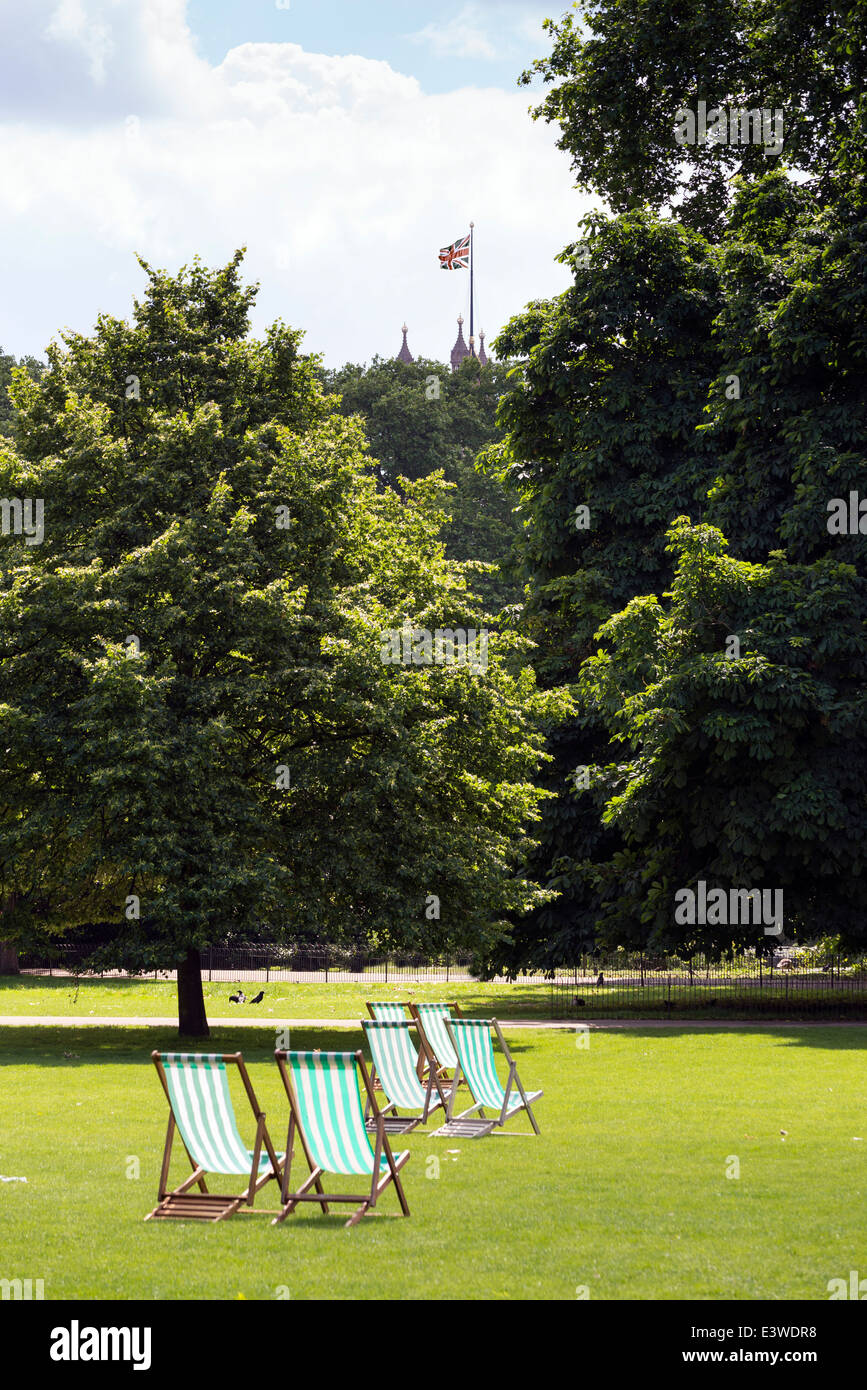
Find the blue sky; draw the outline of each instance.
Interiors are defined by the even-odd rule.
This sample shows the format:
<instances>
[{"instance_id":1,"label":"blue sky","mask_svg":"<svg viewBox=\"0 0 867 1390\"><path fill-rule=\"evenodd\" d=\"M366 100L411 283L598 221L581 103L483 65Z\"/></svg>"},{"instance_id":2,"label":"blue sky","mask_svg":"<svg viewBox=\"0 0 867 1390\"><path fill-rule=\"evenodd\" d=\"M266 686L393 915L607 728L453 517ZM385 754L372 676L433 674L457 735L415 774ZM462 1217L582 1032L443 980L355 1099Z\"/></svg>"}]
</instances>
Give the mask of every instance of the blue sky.
<instances>
[{"instance_id":1,"label":"blue sky","mask_svg":"<svg viewBox=\"0 0 867 1390\"><path fill-rule=\"evenodd\" d=\"M333 365L395 354L406 318L412 352L445 361L455 337L457 313L467 314L467 273L440 271L436 251L476 223L477 318L490 340L528 301L564 290L569 279L553 258L572 239L590 200L576 193L568 158L555 148L557 130L528 117L531 94L515 78L550 42L540 29L546 8L530 0L468 0L431 7L408 0L294 0L289 9L271 0L27 0L0 0L0 343L7 352L37 354L66 325L87 333L101 310L126 317L145 280L134 256L173 270L197 254L209 264L225 264L237 246L247 246L246 274L261 284L253 330L279 318L306 331L305 345Z\"/></svg>"},{"instance_id":2,"label":"blue sky","mask_svg":"<svg viewBox=\"0 0 867 1390\"><path fill-rule=\"evenodd\" d=\"M536 3L532 0L478 0L474 5L460 0L433 5L427 0L291 0L285 8L270 0L190 0L187 18L201 51L211 62L220 63L228 50L244 42L296 43L312 51L384 59L399 71L415 76L426 92L449 92L469 82L514 89L517 75L550 47L540 27L544 17L569 9L569 4Z\"/></svg>"}]
</instances>

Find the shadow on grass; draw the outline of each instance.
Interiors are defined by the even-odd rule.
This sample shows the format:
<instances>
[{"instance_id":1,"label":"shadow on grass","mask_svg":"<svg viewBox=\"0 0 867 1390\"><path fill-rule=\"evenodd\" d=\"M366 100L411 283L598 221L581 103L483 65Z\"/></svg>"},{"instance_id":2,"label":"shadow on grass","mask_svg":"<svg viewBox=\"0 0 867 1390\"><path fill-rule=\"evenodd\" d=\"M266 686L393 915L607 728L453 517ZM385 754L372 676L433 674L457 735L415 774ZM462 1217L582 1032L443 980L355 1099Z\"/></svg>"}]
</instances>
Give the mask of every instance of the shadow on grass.
<instances>
[{"instance_id":1,"label":"shadow on grass","mask_svg":"<svg viewBox=\"0 0 867 1390\"><path fill-rule=\"evenodd\" d=\"M160 1028L36 1026L0 1028L0 1067L29 1065L67 1068L115 1063L127 1065L137 1061L151 1066L151 1051L227 1053L241 1052L248 1063L273 1063L274 1037L266 1030L213 1030L209 1038L179 1038L174 1029ZM867 1051L867 1030L862 1026L839 1026L803 1025L796 1022L764 1025L746 1022L724 1030L725 1034L756 1035L773 1039L777 1046L818 1048L835 1051ZM298 1026L292 1028L292 1049L344 1052L360 1050L369 1068L370 1058L361 1031ZM584 1031L569 1026L543 1033L509 1031L508 1020L503 1020L510 1052L518 1063L523 1083L532 1089L533 1077L521 1068L520 1058L529 1058L542 1037L560 1037L567 1046L572 1046L570 1034ZM621 1033L642 1043L672 1037L693 1037L714 1032L710 1027L681 1024L649 1025L632 1023ZM597 1031L595 1045L617 1028Z\"/></svg>"},{"instance_id":2,"label":"shadow on grass","mask_svg":"<svg viewBox=\"0 0 867 1390\"><path fill-rule=\"evenodd\" d=\"M726 1021L726 1028L714 1029L713 1020L696 1020L694 1026L687 1022L613 1020L610 1028L590 1029L597 1039L613 1032L647 1042L676 1035L690 1038L713 1035L717 1037L751 1035L774 1039L780 1046L806 1046L843 1051L867 1051L867 1028L861 1023L850 1021L835 1024L798 1021L761 1022L755 1021ZM517 1051L521 1044L514 1044L511 1035L508 1039L511 1052ZM621 1031L618 1027L618 1023L625 1024Z\"/></svg>"},{"instance_id":3,"label":"shadow on grass","mask_svg":"<svg viewBox=\"0 0 867 1390\"><path fill-rule=\"evenodd\" d=\"M179 1038L176 1031L162 1028L137 1029L120 1026L76 1028L72 1027L35 1026L0 1028L0 1066L27 1065L70 1067L100 1063L128 1063L138 1060L151 1065L151 1051L165 1052L240 1053L250 1062L273 1062L274 1038L263 1030L244 1029L242 1034L225 1030L213 1030L209 1038ZM344 1030L292 1028L292 1045L299 1050L350 1051L363 1050L360 1032L358 1038Z\"/></svg>"}]
</instances>

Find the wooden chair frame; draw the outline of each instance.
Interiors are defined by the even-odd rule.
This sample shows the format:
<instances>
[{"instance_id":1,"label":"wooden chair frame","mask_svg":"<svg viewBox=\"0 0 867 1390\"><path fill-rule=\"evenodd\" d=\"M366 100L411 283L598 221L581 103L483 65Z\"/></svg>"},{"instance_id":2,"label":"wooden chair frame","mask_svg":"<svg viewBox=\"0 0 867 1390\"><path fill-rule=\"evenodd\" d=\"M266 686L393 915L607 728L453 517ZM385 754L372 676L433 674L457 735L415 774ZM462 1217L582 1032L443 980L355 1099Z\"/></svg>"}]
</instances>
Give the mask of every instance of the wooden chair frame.
<instances>
[{"instance_id":1,"label":"wooden chair frame","mask_svg":"<svg viewBox=\"0 0 867 1390\"><path fill-rule=\"evenodd\" d=\"M241 1053L218 1055L223 1064L236 1063L257 1124L249 1184L245 1192L235 1197L209 1193L205 1179L206 1170L194 1160L177 1125L161 1054L155 1050L151 1055L169 1105L169 1116L159 1181L158 1204L144 1219L184 1219L214 1221L223 1220L246 1207L253 1208L256 1195L271 1179L280 1181L283 1164L278 1157L267 1130L265 1113L259 1105ZM169 1192L168 1181L175 1130L194 1172L178 1186ZM259 1162L263 1144L271 1163L271 1171L260 1175ZM196 1185L200 1188L200 1194L189 1194L189 1189ZM261 1208L255 1214L274 1214Z\"/></svg>"},{"instance_id":2,"label":"wooden chair frame","mask_svg":"<svg viewBox=\"0 0 867 1390\"><path fill-rule=\"evenodd\" d=\"M439 1079L443 1085L452 1088L456 1085L466 1085L465 1079L454 1080L456 1078L449 1076L447 1066L441 1065L436 1057L435 1050L427 1037L420 1012L415 1003L410 1002L408 1006L419 1035L423 1042L428 1055L434 1059ZM451 1013L456 1017L463 1017L458 1003L447 1003ZM449 1001L441 1001L445 1004Z\"/></svg>"},{"instance_id":3,"label":"wooden chair frame","mask_svg":"<svg viewBox=\"0 0 867 1390\"><path fill-rule=\"evenodd\" d=\"M301 1202L319 1203L323 1214L328 1214L328 1203L359 1203L358 1208L344 1225L347 1229L355 1226L368 1211L374 1209L378 1199L390 1183L394 1182L403 1215L408 1217L410 1212L399 1174L411 1155L408 1151L402 1155L399 1162L395 1160L385 1129L384 1117L379 1110L373 1088L361 1051L356 1051L355 1056L362 1078L369 1108L376 1127L373 1173L369 1192L365 1194L326 1194L321 1183L326 1171L316 1165L308 1147L291 1077L286 1066L287 1050L276 1050L274 1054L283 1082L290 1108L290 1114L281 1192L282 1209L271 1224L275 1225L285 1220ZM296 1192L288 1191L296 1132L311 1174ZM379 1171L383 1154L389 1164L384 1175Z\"/></svg>"},{"instance_id":4,"label":"wooden chair frame","mask_svg":"<svg viewBox=\"0 0 867 1390\"><path fill-rule=\"evenodd\" d=\"M525 1091L498 1020L479 1020L494 1029L509 1069L502 1106L497 1117L490 1119L485 1116L485 1102L477 1102L457 1116L453 1116L457 1083L450 1092L446 1124L432 1133L446 1137L481 1137L495 1131L505 1134L503 1127L508 1119L515 1117L525 1110L536 1135L541 1134L529 1100L537 1101L544 1093L540 1090L529 1094ZM450 1023L446 1020L446 1026L453 1043L458 1062L455 1072L456 1079L461 1071L459 1048ZM509 1100L514 1086L522 1097L522 1105L509 1111ZM479 1111L477 1118L470 1118L475 1111Z\"/></svg>"},{"instance_id":5,"label":"wooden chair frame","mask_svg":"<svg viewBox=\"0 0 867 1390\"><path fill-rule=\"evenodd\" d=\"M420 1125L426 1124L431 1114L441 1107L446 1114L448 1097L437 1071L436 1060L421 1029L415 1024L420 1043L416 1071L420 1084L425 1085L423 1074L427 1073L427 1090L421 1116L401 1118L396 1102L389 1102L381 1110L386 1133L402 1134L410 1132ZM370 1076L372 1086L387 1098L387 1094L372 1060ZM369 1104L365 1104L365 1118L368 1130L375 1128L375 1121L369 1117ZM436 1103L431 1109L431 1103L434 1088L439 1096ZM414 1026L411 1020L406 1020L406 1028ZM366 1032L366 1021L361 1020L362 1029Z\"/></svg>"}]
</instances>

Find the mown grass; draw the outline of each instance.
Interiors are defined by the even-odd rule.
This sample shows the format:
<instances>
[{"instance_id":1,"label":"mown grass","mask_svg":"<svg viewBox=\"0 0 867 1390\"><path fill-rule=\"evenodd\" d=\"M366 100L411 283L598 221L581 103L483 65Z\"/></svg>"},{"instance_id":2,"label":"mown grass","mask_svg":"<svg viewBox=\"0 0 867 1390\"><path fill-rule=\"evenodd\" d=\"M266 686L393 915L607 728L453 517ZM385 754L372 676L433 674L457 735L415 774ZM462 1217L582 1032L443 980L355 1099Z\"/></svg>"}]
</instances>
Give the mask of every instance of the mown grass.
<instances>
[{"instance_id":1,"label":"mown grass","mask_svg":"<svg viewBox=\"0 0 867 1390\"><path fill-rule=\"evenodd\" d=\"M509 1019L591 1018L731 1019L861 1019L867 1017L867 994L850 989L833 989L828 984L804 986L796 980L776 981L762 992L754 985L742 989L701 985L673 987L670 995L665 985L626 990L614 980L598 988L593 982L552 989L550 983L538 978L507 983L459 982L418 983L337 982L244 982L243 987L248 999L264 988L265 998L260 1005L229 1003L229 997L239 986L225 982L205 982L203 986L208 1016L248 1018L279 1025L283 1019L358 1019L366 1015L366 1000L455 1000L465 1013ZM140 1019L174 1017L177 1011L176 985L172 981L77 979L69 977L0 977L0 1016L55 1016L73 1019L93 1017Z\"/></svg>"},{"instance_id":2,"label":"mown grass","mask_svg":"<svg viewBox=\"0 0 867 1390\"><path fill-rule=\"evenodd\" d=\"M537 1107L542 1137L441 1140L421 1131L395 1143L413 1153L404 1175L412 1216L402 1219L393 1193L353 1231L344 1231L340 1215L323 1217L312 1209L273 1228L266 1217L245 1216L214 1226L143 1222L155 1199L167 1108L149 1056L152 1047L177 1048L173 1029L0 1028L0 1173L29 1181L0 1184L0 1277L43 1278L46 1298L271 1299L284 1287L293 1299L573 1299L583 1285L592 1299L828 1299L827 1281L867 1267L867 1038L861 1028L744 1029L734 1032L696 1033L680 1028L593 1033L586 1048L568 1031L506 1033L526 1084L546 1090ZM208 1050L243 1048L278 1147L285 1143L286 1107L267 1034L241 1029L213 1035ZM331 1029L297 1029L292 1045L346 1048L359 1035Z\"/></svg>"},{"instance_id":3,"label":"mown grass","mask_svg":"<svg viewBox=\"0 0 867 1390\"><path fill-rule=\"evenodd\" d=\"M282 1018L357 1019L367 1016L366 1000L456 1001L469 1014L491 1013L498 1018L550 1017L551 1001L550 986L545 982L520 980L510 984L458 983L283 983L247 982L242 985L248 999L263 989L266 996L260 1005L231 1005L229 995L236 992L236 984L211 982L203 985L207 1012L211 1017L273 1018L276 1026ZM74 1018L92 1016L126 1018L169 1017L177 1015L177 991L175 982L146 980L76 980L71 977L0 976L0 1015L43 1015Z\"/></svg>"}]
</instances>

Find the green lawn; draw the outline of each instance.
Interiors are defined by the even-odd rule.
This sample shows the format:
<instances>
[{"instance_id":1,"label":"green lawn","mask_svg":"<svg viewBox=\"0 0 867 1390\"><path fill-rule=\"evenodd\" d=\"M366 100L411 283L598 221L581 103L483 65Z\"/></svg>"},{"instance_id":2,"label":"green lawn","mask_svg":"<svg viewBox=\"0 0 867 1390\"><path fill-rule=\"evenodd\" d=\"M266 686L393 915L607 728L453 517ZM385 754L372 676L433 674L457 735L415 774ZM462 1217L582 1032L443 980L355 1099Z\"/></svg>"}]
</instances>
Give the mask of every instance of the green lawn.
<instances>
[{"instance_id":1,"label":"green lawn","mask_svg":"<svg viewBox=\"0 0 867 1390\"><path fill-rule=\"evenodd\" d=\"M412 1216L402 1220L393 1193L353 1232L311 1210L273 1229L265 1217L246 1216L212 1227L142 1221L155 1199L167 1108L149 1057L150 1048L178 1046L171 1030L0 1028L0 1173L29 1181L0 1184L0 1277L43 1278L46 1298L270 1299L284 1285L293 1298L574 1299L580 1285L595 1299L827 1299L827 1281L867 1267L867 1036L861 1028L744 1029L693 1033L686 1028L595 1032L584 1050L570 1031L512 1032L509 1039L526 1085L546 1089L538 1108L542 1137L439 1140L421 1132L396 1143L413 1151L404 1176ZM208 1050L243 1048L279 1147L285 1140L286 1107L266 1033L240 1030L213 1036ZM293 1046L345 1047L350 1037L344 1030L294 1030ZM740 1179L725 1178L733 1155L740 1161Z\"/></svg>"},{"instance_id":2,"label":"green lawn","mask_svg":"<svg viewBox=\"0 0 867 1390\"><path fill-rule=\"evenodd\" d=\"M461 1009L476 1015L490 1013L499 1018L532 1017L550 1018L550 986L540 979L509 984L449 983L418 984L348 983L244 983L243 988L249 998L264 988L265 998L260 1005L232 1005L228 997L239 987L232 983L207 983L203 985L208 1016L272 1017L277 1024L282 1018L357 1019L367 1016L366 1000L457 1001ZM177 1015L177 991L175 982L139 980L83 980L79 983L68 977L0 977L0 1015L44 1015L87 1018L89 1014L106 1017L171 1017Z\"/></svg>"}]
</instances>

